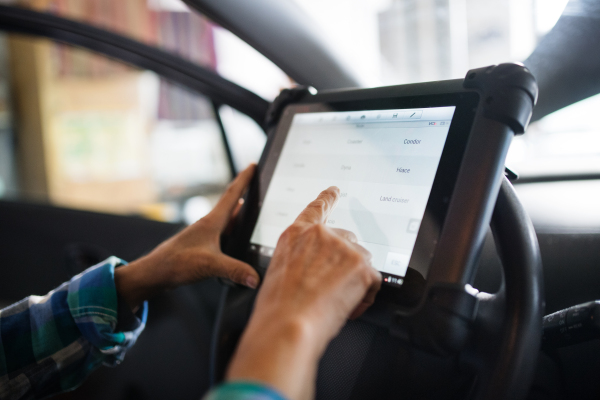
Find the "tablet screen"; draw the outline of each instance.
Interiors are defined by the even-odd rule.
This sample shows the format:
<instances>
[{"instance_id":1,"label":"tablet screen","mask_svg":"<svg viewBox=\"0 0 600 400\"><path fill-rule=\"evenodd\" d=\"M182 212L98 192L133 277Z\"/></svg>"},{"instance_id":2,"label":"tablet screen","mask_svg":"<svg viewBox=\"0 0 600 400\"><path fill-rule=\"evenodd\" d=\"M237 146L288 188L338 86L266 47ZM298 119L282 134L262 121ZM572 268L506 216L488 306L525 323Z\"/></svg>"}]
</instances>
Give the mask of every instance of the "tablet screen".
<instances>
[{"instance_id":1,"label":"tablet screen","mask_svg":"<svg viewBox=\"0 0 600 400\"><path fill-rule=\"evenodd\" d=\"M372 253L372 266L381 272L385 283L396 286L403 284L448 134L456 106L434 108L300 113L294 115L262 204L250 241L250 251L270 257L281 234L319 193L330 186L338 186L341 192L340 201L326 222L327 226L349 230L356 234L359 243ZM426 271L419 271L425 276Z\"/></svg>"}]
</instances>

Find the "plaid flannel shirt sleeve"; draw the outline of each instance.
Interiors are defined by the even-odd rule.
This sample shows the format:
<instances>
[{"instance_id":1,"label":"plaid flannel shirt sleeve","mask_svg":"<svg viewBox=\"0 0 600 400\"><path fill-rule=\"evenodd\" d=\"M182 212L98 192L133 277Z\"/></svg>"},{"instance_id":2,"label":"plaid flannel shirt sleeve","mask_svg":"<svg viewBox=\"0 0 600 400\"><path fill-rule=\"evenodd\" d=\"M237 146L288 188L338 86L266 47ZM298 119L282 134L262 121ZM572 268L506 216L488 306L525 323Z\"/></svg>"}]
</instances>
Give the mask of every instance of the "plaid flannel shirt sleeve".
<instances>
[{"instance_id":1,"label":"plaid flannel shirt sleeve","mask_svg":"<svg viewBox=\"0 0 600 400\"><path fill-rule=\"evenodd\" d=\"M119 303L114 281L114 268L126 263L115 257L111 257L103 262L90 268L44 296L31 296L0 311L0 399L40 398L76 387L100 364L114 366L122 361L127 349L133 345L145 326L147 315L147 302L134 316L124 302Z\"/></svg>"},{"instance_id":2,"label":"plaid flannel shirt sleeve","mask_svg":"<svg viewBox=\"0 0 600 400\"><path fill-rule=\"evenodd\" d=\"M212 390L204 396L202 400L287 400L280 393L271 388L259 383L242 381L234 381L223 384Z\"/></svg>"}]
</instances>

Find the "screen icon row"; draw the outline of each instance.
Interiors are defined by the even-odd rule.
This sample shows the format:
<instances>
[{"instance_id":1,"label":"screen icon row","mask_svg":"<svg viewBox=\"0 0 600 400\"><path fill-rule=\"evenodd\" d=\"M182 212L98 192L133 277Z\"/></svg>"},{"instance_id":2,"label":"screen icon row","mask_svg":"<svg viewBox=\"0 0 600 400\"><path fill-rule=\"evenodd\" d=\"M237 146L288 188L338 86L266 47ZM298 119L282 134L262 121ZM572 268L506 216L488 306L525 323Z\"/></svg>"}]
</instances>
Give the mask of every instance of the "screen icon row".
<instances>
[{"instance_id":1,"label":"screen icon row","mask_svg":"<svg viewBox=\"0 0 600 400\"><path fill-rule=\"evenodd\" d=\"M275 249L271 247L263 246L254 244L250 244L249 247L250 252L264 256L268 257L272 257Z\"/></svg>"}]
</instances>

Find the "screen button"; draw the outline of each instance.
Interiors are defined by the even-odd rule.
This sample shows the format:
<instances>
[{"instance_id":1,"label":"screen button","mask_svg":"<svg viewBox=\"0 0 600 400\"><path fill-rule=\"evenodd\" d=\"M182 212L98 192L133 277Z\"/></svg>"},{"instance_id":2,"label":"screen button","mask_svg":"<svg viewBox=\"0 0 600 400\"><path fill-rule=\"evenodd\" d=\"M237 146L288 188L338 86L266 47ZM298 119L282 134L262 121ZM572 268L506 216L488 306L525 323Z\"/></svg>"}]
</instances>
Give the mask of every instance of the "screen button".
<instances>
[{"instance_id":1,"label":"screen button","mask_svg":"<svg viewBox=\"0 0 600 400\"><path fill-rule=\"evenodd\" d=\"M407 229L407 232L410 233L418 233L421 221L420 219L410 219L409 222Z\"/></svg>"},{"instance_id":2,"label":"screen button","mask_svg":"<svg viewBox=\"0 0 600 400\"><path fill-rule=\"evenodd\" d=\"M405 276L408 266L409 260L409 256L407 255L392 252L388 252L385 263L384 267L384 271L398 276Z\"/></svg>"}]
</instances>

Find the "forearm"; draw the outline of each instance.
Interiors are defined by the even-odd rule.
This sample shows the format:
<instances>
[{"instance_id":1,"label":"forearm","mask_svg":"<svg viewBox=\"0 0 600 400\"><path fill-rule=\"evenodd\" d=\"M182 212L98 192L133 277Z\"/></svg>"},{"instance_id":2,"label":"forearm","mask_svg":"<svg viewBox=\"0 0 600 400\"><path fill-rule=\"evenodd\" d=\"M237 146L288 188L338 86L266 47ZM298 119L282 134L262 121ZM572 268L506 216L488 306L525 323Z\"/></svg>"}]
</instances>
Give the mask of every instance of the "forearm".
<instances>
[{"instance_id":1,"label":"forearm","mask_svg":"<svg viewBox=\"0 0 600 400\"><path fill-rule=\"evenodd\" d=\"M317 333L310 324L297 320L290 320L274 317L266 321L251 320L251 321L240 342L226 376L228 381L253 381L263 383L279 391L289 399L297 399L310 398L313 393L317 367L321 351L318 347Z\"/></svg>"}]
</instances>

